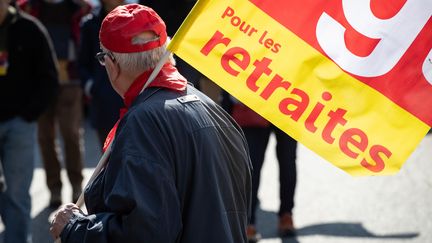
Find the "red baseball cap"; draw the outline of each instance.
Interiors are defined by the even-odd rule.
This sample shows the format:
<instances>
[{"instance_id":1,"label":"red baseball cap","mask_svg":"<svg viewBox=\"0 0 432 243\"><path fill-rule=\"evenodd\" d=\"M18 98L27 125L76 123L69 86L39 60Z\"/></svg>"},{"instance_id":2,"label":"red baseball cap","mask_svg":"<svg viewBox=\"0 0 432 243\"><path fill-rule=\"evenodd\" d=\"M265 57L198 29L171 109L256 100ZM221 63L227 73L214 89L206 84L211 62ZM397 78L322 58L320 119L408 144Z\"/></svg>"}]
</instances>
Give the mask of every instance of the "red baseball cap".
<instances>
[{"instance_id":1,"label":"red baseball cap","mask_svg":"<svg viewBox=\"0 0 432 243\"><path fill-rule=\"evenodd\" d=\"M139 4L128 4L126 5L121 5L112 10L103 20L99 34L100 41L104 47L111 51L121 53L127 53L147 51L161 46L166 42L167 36L165 23L153 9ZM153 31L159 38L141 44L133 43L133 38L146 31Z\"/></svg>"}]
</instances>

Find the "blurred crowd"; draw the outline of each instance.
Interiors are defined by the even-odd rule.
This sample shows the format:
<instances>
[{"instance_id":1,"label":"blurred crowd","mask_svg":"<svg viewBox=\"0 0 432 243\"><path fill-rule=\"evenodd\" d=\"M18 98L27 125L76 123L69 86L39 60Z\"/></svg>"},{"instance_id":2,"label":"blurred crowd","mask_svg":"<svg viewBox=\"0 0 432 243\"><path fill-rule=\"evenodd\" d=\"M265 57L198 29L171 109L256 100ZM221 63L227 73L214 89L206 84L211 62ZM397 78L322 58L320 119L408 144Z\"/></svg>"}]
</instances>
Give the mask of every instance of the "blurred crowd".
<instances>
[{"instance_id":1,"label":"blurred crowd","mask_svg":"<svg viewBox=\"0 0 432 243\"><path fill-rule=\"evenodd\" d=\"M96 132L101 149L110 130L119 118L119 112L123 105L123 100L112 88L104 67L99 64L95 56L100 51L99 32L103 18L117 6L125 4L125 0L103 0L91 2L84 0L19 0L15 2L8 0L0 0L0 178L0 215L5 226L4 243L31 242L30 225L31 198L29 192L34 166L34 150L40 149L46 176L46 183L50 193L49 207L55 209L62 204L62 182L60 178L61 167L65 167L72 190L71 200L75 202L82 192L83 180L83 119L87 116ZM252 215L247 231L249 242L257 242L260 238L258 230L255 226L255 210L259 204L258 195L260 173L270 134L274 133L277 141L276 151L280 169L280 190L279 233L283 236L291 235L295 233L292 215L296 182L296 154L297 142L231 96L181 59L176 58L176 66L183 76L220 105L232 116L242 128L246 137L254 170L252 177ZM138 2L153 8L166 23L168 35L172 37L194 5L195 0L142 0Z\"/></svg>"}]
</instances>

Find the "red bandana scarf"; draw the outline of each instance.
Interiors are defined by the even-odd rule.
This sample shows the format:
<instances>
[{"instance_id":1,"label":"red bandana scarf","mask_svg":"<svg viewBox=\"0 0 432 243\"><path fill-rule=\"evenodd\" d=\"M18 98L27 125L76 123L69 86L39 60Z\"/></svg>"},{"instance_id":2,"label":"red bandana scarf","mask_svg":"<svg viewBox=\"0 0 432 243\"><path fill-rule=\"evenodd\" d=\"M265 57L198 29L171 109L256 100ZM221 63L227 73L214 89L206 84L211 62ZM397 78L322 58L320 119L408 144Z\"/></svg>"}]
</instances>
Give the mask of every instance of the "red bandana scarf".
<instances>
[{"instance_id":1,"label":"red bandana scarf","mask_svg":"<svg viewBox=\"0 0 432 243\"><path fill-rule=\"evenodd\" d=\"M137 97L147 81L153 70L153 68L143 73L135 79L132 84L126 92L124 96L124 101L125 107L120 110L120 115L119 119L109 133L104 143L103 148L104 153L114 138L118 125L120 121L124 116L127 112L129 108ZM182 76L172 64L166 63L162 68L158 74L152 82L147 87L157 87L166 88L177 91L185 91L187 83L186 79Z\"/></svg>"}]
</instances>

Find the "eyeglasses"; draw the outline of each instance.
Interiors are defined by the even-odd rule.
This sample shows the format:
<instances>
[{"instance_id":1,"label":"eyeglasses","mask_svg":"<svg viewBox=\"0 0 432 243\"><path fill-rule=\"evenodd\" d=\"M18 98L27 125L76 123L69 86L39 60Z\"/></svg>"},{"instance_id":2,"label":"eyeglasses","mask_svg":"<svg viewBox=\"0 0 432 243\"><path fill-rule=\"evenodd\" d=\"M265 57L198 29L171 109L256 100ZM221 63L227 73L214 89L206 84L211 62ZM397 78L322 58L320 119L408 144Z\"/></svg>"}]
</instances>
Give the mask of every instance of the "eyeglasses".
<instances>
[{"instance_id":1,"label":"eyeglasses","mask_svg":"<svg viewBox=\"0 0 432 243\"><path fill-rule=\"evenodd\" d=\"M105 66L105 55L109 55L107 56L113 60L113 61L115 60L114 57L111 52L101 52L97 53L95 57L99 62L102 66Z\"/></svg>"}]
</instances>

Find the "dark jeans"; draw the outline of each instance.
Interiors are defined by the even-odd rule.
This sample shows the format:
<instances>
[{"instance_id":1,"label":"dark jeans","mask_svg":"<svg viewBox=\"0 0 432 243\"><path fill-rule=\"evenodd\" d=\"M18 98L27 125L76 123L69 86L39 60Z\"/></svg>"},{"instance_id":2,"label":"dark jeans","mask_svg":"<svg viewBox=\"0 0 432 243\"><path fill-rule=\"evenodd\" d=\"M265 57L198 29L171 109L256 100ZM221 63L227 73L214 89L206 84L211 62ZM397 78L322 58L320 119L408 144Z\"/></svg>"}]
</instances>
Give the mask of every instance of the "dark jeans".
<instances>
[{"instance_id":1,"label":"dark jeans","mask_svg":"<svg viewBox=\"0 0 432 243\"><path fill-rule=\"evenodd\" d=\"M296 154L297 142L285 133L274 126L264 128L254 127L242 127L248 143L253 168L252 183L252 205L251 224L255 224L255 213L258 200L257 196L260 180L260 176L261 170L264 160L265 153L271 132L275 133L277 142L276 149L276 153L279 165L280 195L281 204L280 205L279 216L285 213L291 213L294 206L294 195L296 184Z\"/></svg>"},{"instance_id":2,"label":"dark jeans","mask_svg":"<svg viewBox=\"0 0 432 243\"><path fill-rule=\"evenodd\" d=\"M3 241L0 241L6 243L27 243L32 242L31 237L31 197L29 191L33 176L36 138L36 122L28 122L19 117L15 117L5 121L0 122L0 163L3 167L4 175L7 186L6 191L0 193L0 215L5 227Z\"/></svg>"}]
</instances>

